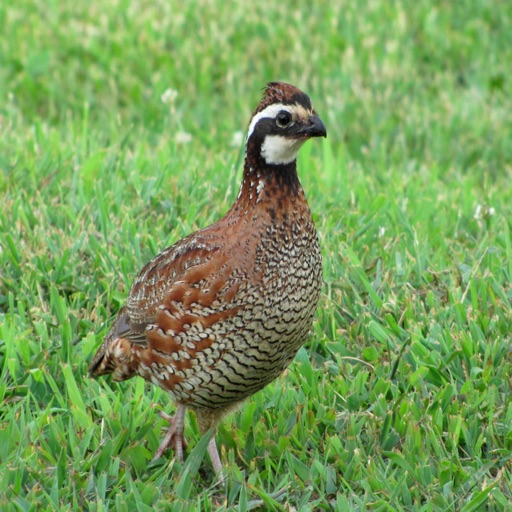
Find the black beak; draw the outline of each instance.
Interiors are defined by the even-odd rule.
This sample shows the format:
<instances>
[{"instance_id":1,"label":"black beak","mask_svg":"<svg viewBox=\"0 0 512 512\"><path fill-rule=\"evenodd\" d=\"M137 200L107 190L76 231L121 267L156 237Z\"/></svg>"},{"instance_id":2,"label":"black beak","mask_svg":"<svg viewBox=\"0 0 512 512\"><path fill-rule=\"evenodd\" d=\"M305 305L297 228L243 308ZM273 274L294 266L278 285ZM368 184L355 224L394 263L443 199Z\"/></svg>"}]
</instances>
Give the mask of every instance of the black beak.
<instances>
[{"instance_id":1,"label":"black beak","mask_svg":"<svg viewBox=\"0 0 512 512\"><path fill-rule=\"evenodd\" d=\"M326 137L327 133L326 129L323 123L317 114L314 114L305 122L304 126L299 129L298 133L305 136L310 137Z\"/></svg>"}]
</instances>

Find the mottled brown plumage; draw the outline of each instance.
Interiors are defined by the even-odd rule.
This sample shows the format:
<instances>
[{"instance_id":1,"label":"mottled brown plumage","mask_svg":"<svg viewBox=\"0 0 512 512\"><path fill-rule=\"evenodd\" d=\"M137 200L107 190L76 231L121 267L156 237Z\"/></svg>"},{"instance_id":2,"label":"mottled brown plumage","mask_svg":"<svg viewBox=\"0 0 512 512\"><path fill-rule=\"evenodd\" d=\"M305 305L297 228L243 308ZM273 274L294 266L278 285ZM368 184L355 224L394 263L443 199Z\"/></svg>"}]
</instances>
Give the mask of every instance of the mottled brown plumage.
<instances>
[{"instance_id":1,"label":"mottled brown plumage","mask_svg":"<svg viewBox=\"0 0 512 512\"><path fill-rule=\"evenodd\" d=\"M318 301L322 277L321 257L315 228L307 202L296 172L296 155L301 146L308 138L327 135L306 94L288 84L275 82L267 85L264 96L252 116L247 139L243 181L235 203L222 219L212 225L192 234L165 250L143 268L133 284L126 302L88 369L93 376L113 373L114 380L121 381L137 375L168 391L178 404L176 415L154 458L159 458L169 446L173 445L178 458L182 459L184 413L186 408L194 409L203 432L217 425L225 413L275 379L289 364L307 338ZM215 471L220 471L221 464L213 436L208 448Z\"/></svg>"}]
</instances>

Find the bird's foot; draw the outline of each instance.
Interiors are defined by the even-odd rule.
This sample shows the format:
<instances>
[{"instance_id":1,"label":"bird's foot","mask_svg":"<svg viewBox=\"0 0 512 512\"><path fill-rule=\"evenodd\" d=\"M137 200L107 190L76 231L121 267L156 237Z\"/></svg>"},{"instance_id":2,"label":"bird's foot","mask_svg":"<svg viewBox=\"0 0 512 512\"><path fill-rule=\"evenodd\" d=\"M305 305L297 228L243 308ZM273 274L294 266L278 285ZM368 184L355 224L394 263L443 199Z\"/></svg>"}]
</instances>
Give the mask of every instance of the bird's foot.
<instances>
[{"instance_id":1,"label":"bird's foot","mask_svg":"<svg viewBox=\"0 0 512 512\"><path fill-rule=\"evenodd\" d=\"M174 416L172 417L162 411L158 414L164 419L170 423L168 430L164 438L160 444L151 462L153 462L162 457L165 451L171 447L175 448L174 449L176 459L182 462L183 460L183 455L186 445L183 434L184 428L185 406L180 404L179 404Z\"/></svg>"}]
</instances>

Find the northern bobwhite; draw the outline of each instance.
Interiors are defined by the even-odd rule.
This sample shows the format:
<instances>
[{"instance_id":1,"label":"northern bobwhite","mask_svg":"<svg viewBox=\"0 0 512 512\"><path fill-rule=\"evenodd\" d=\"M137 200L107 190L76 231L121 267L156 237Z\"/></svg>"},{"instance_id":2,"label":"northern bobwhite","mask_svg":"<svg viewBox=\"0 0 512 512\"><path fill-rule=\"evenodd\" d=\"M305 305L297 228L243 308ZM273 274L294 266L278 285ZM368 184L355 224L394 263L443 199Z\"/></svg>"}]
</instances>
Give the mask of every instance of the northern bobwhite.
<instances>
[{"instance_id":1,"label":"northern bobwhite","mask_svg":"<svg viewBox=\"0 0 512 512\"><path fill-rule=\"evenodd\" d=\"M225 414L279 376L290 363L307 338L318 302L322 280L322 260L312 216L297 174L296 157L303 143L311 137L326 137L326 129L305 93L288 83L272 82L267 85L262 99L253 114L248 129L243 179L237 199L224 217L212 225L190 235L166 249L142 269L132 286L126 302L89 367L91 377L113 373L113 380L122 381L137 375L168 391L178 405L174 418L170 422L169 429L153 459L159 458L172 445L178 459L183 460L185 409L195 410L202 433L215 428ZM207 447L215 473L222 469L214 434Z\"/></svg>"}]
</instances>

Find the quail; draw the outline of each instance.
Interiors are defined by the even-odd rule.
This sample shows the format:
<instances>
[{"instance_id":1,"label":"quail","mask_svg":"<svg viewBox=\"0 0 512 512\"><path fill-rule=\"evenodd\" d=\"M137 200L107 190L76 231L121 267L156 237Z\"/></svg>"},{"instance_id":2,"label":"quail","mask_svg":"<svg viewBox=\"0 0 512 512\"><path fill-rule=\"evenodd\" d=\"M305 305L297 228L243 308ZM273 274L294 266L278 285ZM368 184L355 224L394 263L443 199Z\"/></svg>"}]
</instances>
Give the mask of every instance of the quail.
<instances>
[{"instance_id":1,"label":"quail","mask_svg":"<svg viewBox=\"0 0 512 512\"><path fill-rule=\"evenodd\" d=\"M322 280L322 260L313 219L297 173L296 158L303 143L313 137L326 137L326 129L306 94L294 86L281 82L267 83L262 99L252 114L246 139L243 178L238 196L229 211L217 222L186 237L165 250L143 267L132 286L127 299L89 367L90 376L113 374L113 380L120 381L139 376L169 392L177 407L174 417L165 416L170 422L170 426L153 459L159 459L168 448L173 447L176 459L183 460L185 410L190 409L196 413L199 427L203 434L216 427L225 415L243 401L277 378L290 363L308 337L319 298ZM214 471L220 473L222 466L213 434L207 447Z\"/></svg>"}]
</instances>

